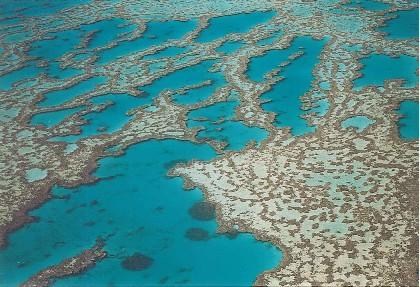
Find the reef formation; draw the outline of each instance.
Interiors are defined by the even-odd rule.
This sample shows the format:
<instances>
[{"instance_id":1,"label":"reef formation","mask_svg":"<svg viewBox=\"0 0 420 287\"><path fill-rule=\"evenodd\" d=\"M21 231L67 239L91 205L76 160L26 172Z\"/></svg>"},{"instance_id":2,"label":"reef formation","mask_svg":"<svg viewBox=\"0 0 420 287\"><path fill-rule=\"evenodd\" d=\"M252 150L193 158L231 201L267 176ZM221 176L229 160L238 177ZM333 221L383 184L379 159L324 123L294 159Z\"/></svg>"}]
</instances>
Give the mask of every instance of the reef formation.
<instances>
[{"instance_id":1,"label":"reef formation","mask_svg":"<svg viewBox=\"0 0 420 287\"><path fill-rule=\"evenodd\" d=\"M8 281L5 268L0 267L0 282L30 286L45 286L96 268L96 262L118 259L125 272L153 270L160 261L141 252L113 251L107 240L119 232L92 234L99 243L79 246L67 254L32 268L29 263L17 263L19 243L12 235L38 223L29 213L52 201L66 203L73 194L53 192L58 186L69 190L118 178L124 167L115 174L95 175L108 158L143 155L129 150L134 146L155 142L161 149L146 148L144 164L133 177L158 182L156 190L165 189L164 178L140 177L153 169L154 158L147 158L148 151L161 160L165 176L184 178L184 189L201 189L205 200L184 208L196 225L182 230L180 237L198 244L211 242L215 236L198 224L209 224L216 216L218 232L233 240L241 233L248 233L279 248L283 255L270 270L265 270L250 284L272 286L418 286L418 3L409 0L317 1L138 1L41 1L37 5L27 1L5 1L0 7L0 64L0 244L0 265L8 264L18 274L24 270L30 275L17 275ZM194 278L182 277L177 282L161 275L161 284L195 284ZM83 228L99 230L98 224L87 217ZM76 208L96 208L102 201L95 199ZM174 145L179 142L185 155L177 157ZM164 213L166 208L157 206L153 212ZM136 162L126 167L135 169Z\"/></svg>"}]
</instances>

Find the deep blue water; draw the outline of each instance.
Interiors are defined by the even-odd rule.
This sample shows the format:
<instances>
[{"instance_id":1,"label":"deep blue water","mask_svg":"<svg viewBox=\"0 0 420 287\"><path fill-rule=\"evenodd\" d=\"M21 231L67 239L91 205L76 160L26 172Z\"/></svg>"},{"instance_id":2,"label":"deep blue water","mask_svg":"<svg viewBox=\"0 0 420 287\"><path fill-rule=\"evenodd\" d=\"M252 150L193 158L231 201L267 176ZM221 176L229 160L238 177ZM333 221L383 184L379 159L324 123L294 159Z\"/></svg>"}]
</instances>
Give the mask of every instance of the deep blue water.
<instances>
[{"instance_id":1,"label":"deep blue water","mask_svg":"<svg viewBox=\"0 0 420 287\"><path fill-rule=\"evenodd\" d=\"M63 79L79 75L83 72L80 70L68 67L66 68L61 68L59 62L55 61L49 62L48 67L39 67L35 61L28 62L21 68L6 74L0 77L0 90L10 90L14 84L15 84L19 81L32 79L44 73L53 78Z\"/></svg>"},{"instance_id":2,"label":"deep blue water","mask_svg":"<svg viewBox=\"0 0 420 287\"><path fill-rule=\"evenodd\" d=\"M130 23L123 19L117 18L112 19L104 20L81 26L81 30L85 33L94 32L93 38L89 41L87 48L92 49L103 47L112 43L113 41L120 40L123 35L127 35L134 31L138 27L135 25Z\"/></svg>"},{"instance_id":3,"label":"deep blue water","mask_svg":"<svg viewBox=\"0 0 420 287\"><path fill-rule=\"evenodd\" d=\"M55 285L60 286L101 285L101 286L130 284L153 285L166 278L166 285L173 285L182 281L187 285L235 285L250 286L260 272L275 267L281 258L281 253L269 244L256 241L250 234L239 234L234 238L216 234L217 224L212 216L201 217L189 210L196 204L202 202L203 197L199 189L195 189L187 192L182 188L183 180L166 176L168 169L176 163L193 159L207 160L215 157L214 151L206 144L201 145L175 140L152 140L131 146L124 156L101 159L95 175L103 180L93 185L85 185L72 189L57 187L53 189L54 198L30 214L37 216L40 220L21 229L11 235L9 247L0 253L0 279L3 284L18 284L41 269L80 252L93 244L98 237L105 239L106 243L105 248L110 257L102 261L94 268L83 274L58 281ZM136 253L140 253L153 259L153 264L147 269L139 271L126 270L122 266L123 259ZM203 236L187 238L189 228L198 228Z\"/></svg>"},{"instance_id":4,"label":"deep blue water","mask_svg":"<svg viewBox=\"0 0 420 287\"><path fill-rule=\"evenodd\" d=\"M397 112L401 116L402 116L398 122L399 132L401 138L405 140L419 140L419 102L417 101L408 100L406 101L402 101Z\"/></svg>"}]
</instances>

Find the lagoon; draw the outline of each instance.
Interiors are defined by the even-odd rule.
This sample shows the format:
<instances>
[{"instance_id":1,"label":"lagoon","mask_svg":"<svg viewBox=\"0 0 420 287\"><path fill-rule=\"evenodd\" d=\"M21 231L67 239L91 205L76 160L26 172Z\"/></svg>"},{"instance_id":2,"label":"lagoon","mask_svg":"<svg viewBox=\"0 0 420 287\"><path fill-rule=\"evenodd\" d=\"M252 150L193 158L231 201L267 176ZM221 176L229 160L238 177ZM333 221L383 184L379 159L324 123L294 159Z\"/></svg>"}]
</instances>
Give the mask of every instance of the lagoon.
<instances>
[{"instance_id":1,"label":"lagoon","mask_svg":"<svg viewBox=\"0 0 420 287\"><path fill-rule=\"evenodd\" d=\"M231 236L216 233L217 226L213 213L200 213L200 209L211 210L211 205L202 204L203 198L201 191L197 188L187 192L182 188L183 181L179 178L171 178L166 175L169 169L179 162L194 159L208 160L215 157L215 152L206 144L196 144L175 140L151 140L131 146L122 157L107 157L99 161L99 169L93 174L101 179L98 183L71 189L57 187L53 189L54 198L38 209L32 212L39 220L11 234L9 247L0 253L0 261L3 266L0 270L0 280L5 284L17 285L43 268L79 253L85 248L92 246L98 237L105 240L105 250L109 253L108 257L83 274L58 280L54 286L109 285L139 284L156 285L164 280L167 285L183 284L188 285L237 285L250 286L260 272L275 267L282 258L281 252L270 244L256 241L254 237L248 234L239 234ZM153 264L145 270L135 271L124 268L123 262L128 256L139 253L153 259Z\"/></svg>"}]
</instances>

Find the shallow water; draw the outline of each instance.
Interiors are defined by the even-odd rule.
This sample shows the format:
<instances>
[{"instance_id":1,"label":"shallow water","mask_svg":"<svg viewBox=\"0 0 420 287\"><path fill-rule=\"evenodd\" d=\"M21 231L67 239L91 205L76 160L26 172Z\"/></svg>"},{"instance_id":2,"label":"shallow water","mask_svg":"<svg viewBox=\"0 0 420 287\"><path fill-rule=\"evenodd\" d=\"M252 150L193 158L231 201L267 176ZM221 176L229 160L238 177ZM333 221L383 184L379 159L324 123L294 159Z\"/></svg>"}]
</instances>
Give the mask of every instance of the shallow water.
<instances>
[{"instance_id":1,"label":"shallow water","mask_svg":"<svg viewBox=\"0 0 420 287\"><path fill-rule=\"evenodd\" d=\"M27 178L28 182L32 182L37 181L43 179L47 176L48 172L45 170L37 168L32 168L34 169L27 170L26 173L26 180Z\"/></svg>"},{"instance_id":2,"label":"shallow water","mask_svg":"<svg viewBox=\"0 0 420 287\"><path fill-rule=\"evenodd\" d=\"M168 57L173 57L178 56L188 51L189 51L189 47L182 47L173 46L166 48L157 52L156 53L147 55L143 57L143 60L154 60L163 58Z\"/></svg>"},{"instance_id":3,"label":"shallow water","mask_svg":"<svg viewBox=\"0 0 420 287\"><path fill-rule=\"evenodd\" d=\"M142 78L129 87L144 93L138 97L131 96L114 81L107 94L93 97L78 107L37 114L31 119L31 124L51 128L92 105L110 105L100 111L92 111L80 117L87 122L80 126L80 134L48 138L52 141L63 141L68 143L64 156L77 150L77 140L118 132L134 117L128 113L135 108L144 108L152 112L157 109L152 103L160 93L170 89L173 102L185 110L187 128L201 128L196 137L198 143L175 140L150 140L133 145L120 157L102 157L94 174L101 179L96 183L73 188L53 187L53 199L30 213L39 220L11 234L9 246L0 252L0 284L18 285L41 270L77 254L93 245L101 237L110 256L85 273L58 280L54 286L169 285L250 286L259 274L278 265L283 254L271 244L258 241L250 234L217 234L213 209L204 203L201 189L184 190L182 179L167 176L167 172L177 163L192 160L208 160L216 158L216 152L204 141L211 140L226 143L224 151L239 151L252 141L259 145L270 135L267 130L254 126L248 126L235 116L240 100L232 95L225 101L192 110L190 105L203 103L228 84L218 64L243 48L252 49L254 45L266 50L289 32L305 35L305 31L294 31L288 27L277 27L270 21L276 14L273 10L212 17L190 46L172 40L181 40L198 28L198 19L160 21L154 18L146 24L146 29L133 39L133 32L141 28L127 19L113 18L82 25L73 29L56 31L30 45L28 52L33 57L24 68L0 77L0 90L8 90L18 81L39 76L43 73L61 83L85 72L74 67L62 67L60 58L74 52L70 62L76 64L92 56L99 57L92 65L95 76L58 91L47 92L38 107L56 107L93 91L111 79L101 76L108 68L114 72L113 81L131 74L143 76L143 68L154 74L171 63L176 70L145 85ZM281 68L276 81L261 97L263 111L276 113L274 125L281 128L290 127L292 136L304 135L315 130L302 116L313 111L320 117L328 112L329 104L326 93L333 88L327 81L319 83L321 97L314 97L313 101L320 106L304 111L301 97L311 90L314 79L313 73L322 50L328 39L316 40L308 36L297 36L287 49L268 50L262 55L251 59L246 74L251 81L262 83L274 70ZM414 57L403 56L396 58L375 54L361 60L363 77L354 81L355 90L370 85L383 86L385 79L404 78L404 87L414 87L417 83L415 71L418 62ZM0 5L0 14L40 16L84 1L26 1ZM405 116L398 121L400 136L405 140L418 139L418 102L404 101L397 112ZM394 12L401 17L386 22L390 38L401 39L413 37L415 11ZM335 8L347 16L325 19L342 32L358 32L366 23L350 15L358 10ZM375 122L365 116L355 116L342 122L342 128L354 128L360 133ZM338 178L333 174L322 178L309 179L307 184L316 186L332 183L336 186L353 180L349 174ZM374 0L352 1L346 6L380 12L391 6ZM36 182L46 177L49 171L37 167L23 172L29 182ZM312 16L312 4L291 6L290 13L300 17ZM5 42L21 42L32 34L15 26L12 35L6 37ZM186 68L180 67L196 59L209 57L203 46L213 42L216 55ZM241 34L252 30L260 24L268 24L256 38L240 40ZM121 65L111 62L141 52L145 54ZM345 226L326 223L325 227L344 233ZM347 49L356 53L362 48L361 44L348 45ZM20 23L21 19L0 19L0 26L12 22ZM19 111L1 112L0 121ZM122 147L117 144L106 151L117 151ZM324 0L331 6L343 1ZM130 266L137 260L145 266ZM59 25L61 19L46 25ZM361 188L364 178L355 183ZM20 5L29 7L19 12ZM151 47L159 49L151 55ZM28 134L21 131L22 139ZM85 41L86 47L78 46ZM86 42L89 33L93 36Z\"/></svg>"},{"instance_id":4,"label":"shallow water","mask_svg":"<svg viewBox=\"0 0 420 287\"><path fill-rule=\"evenodd\" d=\"M341 124L341 125L343 128L347 128L351 127L356 128L357 133L358 132L361 132L374 123L375 123L375 120L370 119L369 117L363 116L354 116L344 120Z\"/></svg>"},{"instance_id":5,"label":"shallow water","mask_svg":"<svg viewBox=\"0 0 420 287\"><path fill-rule=\"evenodd\" d=\"M210 42L225 36L229 34L236 33L244 33L249 31L255 26L259 24L267 21L272 18L276 13L272 11L255 11L257 12L246 13L224 16L217 17L209 19L209 26L204 30L200 33L196 41L202 43Z\"/></svg>"},{"instance_id":6,"label":"shallow water","mask_svg":"<svg viewBox=\"0 0 420 287\"><path fill-rule=\"evenodd\" d=\"M167 170L178 162L194 159L208 160L216 155L208 145L199 145L177 140L167 140L161 141L152 140L131 146L123 156L102 159L95 175L103 180L93 185L85 185L75 189L53 188L55 198L30 214L37 216L40 220L17 231L10 236L10 246L0 253L0 262L9 262L0 269L0 278L4 284L18 284L41 269L79 253L82 249L92 245L99 236L106 240L105 248L110 256L102 261L94 268L81 275L59 280L54 286L62 286L128 284L157 284L162 280L166 280L166 285L173 285L182 281L187 285L239 285L250 286L260 272L275 267L281 258L281 253L271 245L256 241L250 234L239 234L234 238L216 234L216 223L213 217L192 217L190 212L194 204L201 202L203 198L200 190L196 189L186 192L182 187L182 179L166 177ZM153 259L152 266L139 272L122 268L123 259L138 252ZM185 236L189 228L198 228L207 232L210 237L205 240L191 240Z\"/></svg>"},{"instance_id":7,"label":"shallow water","mask_svg":"<svg viewBox=\"0 0 420 287\"><path fill-rule=\"evenodd\" d=\"M234 53L246 45L247 44L241 41L226 41L220 46L215 50L218 52L228 54Z\"/></svg>"}]
</instances>

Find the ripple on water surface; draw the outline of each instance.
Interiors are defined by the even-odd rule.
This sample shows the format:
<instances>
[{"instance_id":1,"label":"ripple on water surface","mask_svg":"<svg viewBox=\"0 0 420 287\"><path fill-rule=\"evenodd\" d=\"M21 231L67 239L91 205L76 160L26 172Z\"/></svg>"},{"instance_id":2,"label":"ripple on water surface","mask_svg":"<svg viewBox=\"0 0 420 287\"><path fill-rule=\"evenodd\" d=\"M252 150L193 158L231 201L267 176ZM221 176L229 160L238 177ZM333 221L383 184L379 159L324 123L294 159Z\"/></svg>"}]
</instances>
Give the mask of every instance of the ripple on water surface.
<instances>
[{"instance_id":1,"label":"ripple on water surface","mask_svg":"<svg viewBox=\"0 0 420 287\"><path fill-rule=\"evenodd\" d=\"M72 189L55 187L52 193L58 196L30 214L39 217L39 220L11 234L9 246L0 252L0 278L3 283L16 285L42 269L81 252L85 248L92 246L98 236L106 240L105 250L111 255L83 274L58 280L55 286L118 285L129 284L146 285L156 285L163 281L170 285L184 282L193 285L237 285L250 286L260 272L275 267L281 258L281 253L271 245L257 241L250 234L240 234L235 237L216 234L217 225L214 219L213 208L202 204L203 196L198 188L187 192L182 188L183 182L181 178L171 178L167 176L168 167L177 162L195 159L208 160L215 157L215 153L209 146L174 140L152 140L131 146L123 156L106 158L99 161L99 168L94 175L103 179L94 184Z\"/></svg>"}]
</instances>

